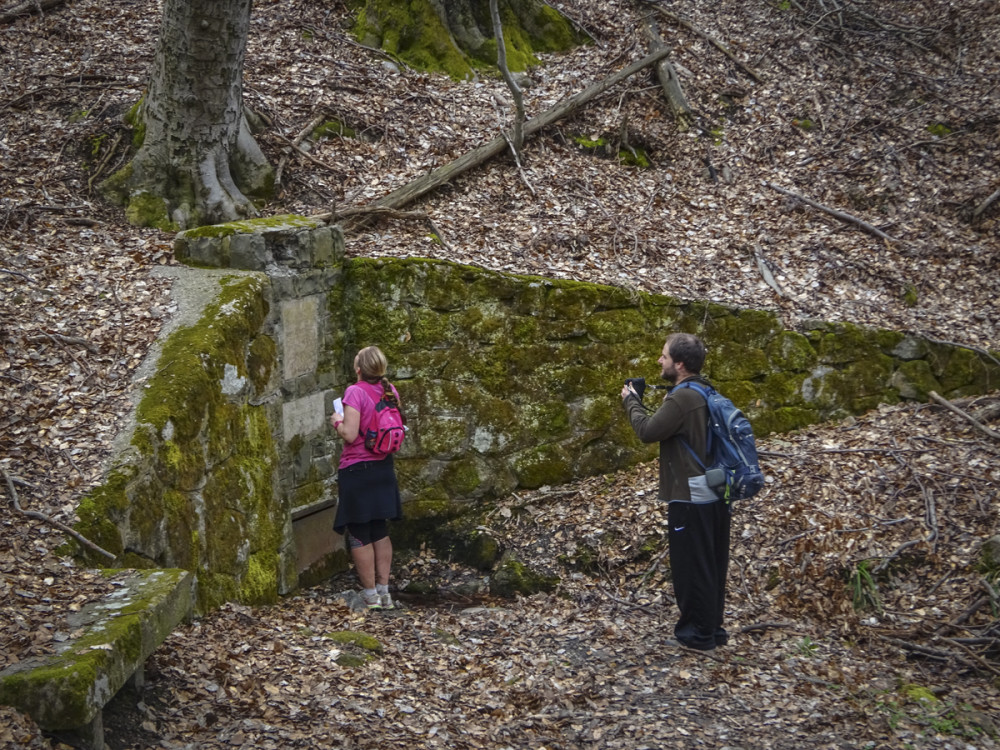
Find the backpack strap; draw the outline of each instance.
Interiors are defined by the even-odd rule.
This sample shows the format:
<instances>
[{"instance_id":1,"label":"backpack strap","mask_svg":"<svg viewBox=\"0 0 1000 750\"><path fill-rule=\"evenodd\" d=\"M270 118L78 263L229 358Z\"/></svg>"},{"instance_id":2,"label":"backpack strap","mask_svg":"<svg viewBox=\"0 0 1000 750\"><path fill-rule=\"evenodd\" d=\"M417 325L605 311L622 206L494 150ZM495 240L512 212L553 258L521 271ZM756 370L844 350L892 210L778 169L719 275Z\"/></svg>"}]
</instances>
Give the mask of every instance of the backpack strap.
<instances>
[{"instance_id":1,"label":"backpack strap","mask_svg":"<svg viewBox=\"0 0 1000 750\"><path fill-rule=\"evenodd\" d=\"M694 390L704 398L707 409L710 391L715 389L688 381L685 381L675 386L673 390L681 388L689 388ZM687 441L682 437L678 437L681 443L685 446L692 456L699 467L705 472L707 468ZM711 457L712 453L712 430L709 424L706 434L706 455ZM709 422L711 419L711 414L709 411Z\"/></svg>"},{"instance_id":2,"label":"backpack strap","mask_svg":"<svg viewBox=\"0 0 1000 750\"><path fill-rule=\"evenodd\" d=\"M373 402L377 405L383 398L398 410L404 425L407 421L398 398L392 389L392 385L387 379L383 379L384 383L375 384L362 380L358 383L363 386L366 393L371 397Z\"/></svg>"}]
</instances>

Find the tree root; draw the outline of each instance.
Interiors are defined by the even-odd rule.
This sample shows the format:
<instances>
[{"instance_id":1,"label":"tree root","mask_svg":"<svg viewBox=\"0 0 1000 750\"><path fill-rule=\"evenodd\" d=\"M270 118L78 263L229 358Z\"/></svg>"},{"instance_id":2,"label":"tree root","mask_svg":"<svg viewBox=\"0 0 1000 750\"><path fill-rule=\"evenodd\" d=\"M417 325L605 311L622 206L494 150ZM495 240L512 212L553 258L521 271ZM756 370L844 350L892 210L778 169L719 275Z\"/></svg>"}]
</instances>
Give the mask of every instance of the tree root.
<instances>
[{"instance_id":1,"label":"tree root","mask_svg":"<svg viewBox=\"0 0 1000 750\"><path fill-rule=\"evenodd\" d=\"M2 466L0 472L5 479L10 497L15 510L25 517L41 521L71 536L81 544L89 549L102 555L113 561L117 556L92 542L70 527L40 512L23 509L20 503L12 478Z\"/></svg>"}]
</instances>

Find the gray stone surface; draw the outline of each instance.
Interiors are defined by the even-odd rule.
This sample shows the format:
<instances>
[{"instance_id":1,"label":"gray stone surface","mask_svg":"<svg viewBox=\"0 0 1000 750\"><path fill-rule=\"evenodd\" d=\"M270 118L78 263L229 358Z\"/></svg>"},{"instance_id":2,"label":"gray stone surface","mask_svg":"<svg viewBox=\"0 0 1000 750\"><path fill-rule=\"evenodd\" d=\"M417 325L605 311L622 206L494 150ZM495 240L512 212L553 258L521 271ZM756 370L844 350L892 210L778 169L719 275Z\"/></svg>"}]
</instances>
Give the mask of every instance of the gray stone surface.
<instances>
[{"instance_id":1,"label":"gray stone surface","mask_svg":"<svg viewBox=\"0 0 1000 750\"><path fill-rule=\"evenodd\" d=\"M324 406L326 394L322 391L283 404L282 418L284 439L286 443L297 436L307 436L325 428L325 419Z\"/></svg>"},{"instance_id":2,"label":"gray stone surface","mask_svg":"<svg viewBox=\"0 0 1000 750\"><path fill-rule=\"evenodd\" d=\"M318 312L320 308L320 299L317 295L299 299L283 300L280 304L280 315L282 331L281 344L283 355L283 378L287 380L313 373L317 370L319 351L319 333Z\"/></svg>"},{"instance_id":3,"label":"gray stone surface","mask_svg":"<svg viewBox=\"0 0 1000 750\"><path fill-rule=\"evenodd\" d=\"M100 601L87 606L70 618L70 623L79 636L59 644L57 652L49 656L23 661L0 672L0 704L13 705L28 714L45 730L91 730L100 711L178 624L190 616L194 599L195 576L186 570L135 570L122 580L119 588Z\"/></svg>"}]
</instances>

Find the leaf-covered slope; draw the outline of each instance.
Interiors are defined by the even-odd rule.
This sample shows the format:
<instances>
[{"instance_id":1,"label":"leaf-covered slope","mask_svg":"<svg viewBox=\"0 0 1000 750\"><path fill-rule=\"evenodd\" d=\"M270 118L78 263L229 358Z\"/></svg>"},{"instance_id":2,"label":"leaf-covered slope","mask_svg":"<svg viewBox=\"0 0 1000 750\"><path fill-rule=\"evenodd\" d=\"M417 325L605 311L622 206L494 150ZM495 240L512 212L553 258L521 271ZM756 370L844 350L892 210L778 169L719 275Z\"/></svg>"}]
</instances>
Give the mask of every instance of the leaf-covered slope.
<instances>
[{"instance_id":1,"label":"leaf-covered slope","mask_svg":"<svg viewBox=\"0 0 1000 750\"><path fill-rule=\"evenodd\" d=\"M156 732L190 731L209 746L254 734L283 747L331 732L369 742L373 694L406 744L457 742L458 732L517 745L663 746L673 740L659 720L725 744L748 744L747 727L773 727L773 745L819 736L818 743L946 745L969 710L997 714L995 662L982 663L990 635L989 589L972 565L974 545L997 529L996 445L936 407L900 408L768 443L773 487L754 510L738 516L731 595L734 628L772 620L793 625L744 633L721 663L668 656L659 648L673 618L661 569L649 574L642 587L661 602L636 609L631 594L654 559L626 563L606 548L598 568L567 584L568 601L552 597L510 605L511 621L468 625L433 609L410 620L355 623L320 594L280 610L219 615L170 643L157 664L178 705L148 717ZM573 2L559 5L596 43L543 61L524 94L529 117L646 54L639 30L642 14L657 15L697 121L679 133L653 76L640 74L528 143L519 164L502 157L412 206L432 221L384 219L348 239L351 255L422 255L780 310L790 325L803 318L837 319L908 330L993 351L999 347L998 202L971 217L997 189L1000 17L993 2L876 2L830 14L829 2L668 2L660 7L683 15L762 77L756 82L706 38L657 11L625 0ZM132 136L121 120L142 93L160 18L156 3L79 1L0 27L0 462L25 506L71 522L79 494L94 482L129 405L130 378L172 308L166 281L151 269L171 262L171 236L129 227L95 190L122 160ZM254 6L244 100L268 122L257 138L282 175L283 192L267 213L318 213L371 201L496 136L513 114L509 95L499 79L464 83L392 67L345 36L348 9L338 2L263 0ZM9 512L0 522L0 654L8 661L43 652L67 633L63 613L106 591L111 584L57 557L61 535ZM647 474L609 479L617 494L585 482L560 500L511 499L523 507L497 528L548 566L610 526L624 547L659 532ZM387 646L386 660L347 674L306 658L302 623L319 632L345 624L374 630ZM884 612L854 614L846 589L860 562L893 559L875 578ZM578 143L606 139L613 158L624 133L628 146L645 149L653 168L627 167ZM359 136L301 140L304 156L288 144L316 120L340 119ZM899 242L886 242L769 186L773 185L874 225ZM923 709L897 687L909 681L933 688L947 703ZM306 674L301 683L260 672L263 651L271 664ZM437 628L460 637L455 650L429 648ZM422 685L429 726L417 723L412 681ZM933 498L938 537L928 542L928 494ZM500 650L495 641L515 630L522 639ZM757 264L766 263L780 291L767 283ZM578 647L589 661L558 660Z\"/></svg>"}]
</instances>

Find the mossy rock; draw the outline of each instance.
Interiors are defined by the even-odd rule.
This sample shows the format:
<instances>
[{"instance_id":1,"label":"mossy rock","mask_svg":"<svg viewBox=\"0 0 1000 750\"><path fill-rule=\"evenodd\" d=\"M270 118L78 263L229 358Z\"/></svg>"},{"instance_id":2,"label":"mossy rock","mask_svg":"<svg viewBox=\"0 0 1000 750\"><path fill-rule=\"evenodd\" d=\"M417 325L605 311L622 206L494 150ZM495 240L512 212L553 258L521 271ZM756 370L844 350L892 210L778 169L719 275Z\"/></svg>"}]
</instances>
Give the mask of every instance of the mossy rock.
<instances>
[{"instance_id":1,"label":"mossy rock","mask_svg":"<svg viewBox=\"0 0 1000 750\"><path fill-rule=\"evenodd\" d=\"M897 390L902 398L924 401L928 399L930 391L939 392L943 391L942 387L933 374L930 363L922 359L902 362L891 378L890 385Z\"/></svg>"},{"instance_id":2,"label":"mossy rock","mask_svg":"<svg viewBox=\"0 0 1000 750\"><path fill-rule=\"evenodd\" d=\"M481 571L486 572L493 570L502 554L502 547L497 538L488 532L484 526L467 530L461 535L457 537L451 548L453 559Z\"/></svg>"},{"instance_id":3,"label":"mossy rock","mask_svg":"<svg viewBox=\"0 0 1000 750\"><path fill-rule=\"evenodd\" d=\"M505 553L492 576L490 583L490 590L493 594L504 597L513 597L519 594L526 596L543 592L551 592L557 587L560 581L559 577L542 574L533 570L509 553Z\"/></svg>"},{"instance_id":4,"label":"mossy rock","mask_svg":"<svg viewBox=\"0 0 1000 750\"><path fill-rule=\"evenodd\" d=\"M341 652L335 659L336 663L342 667L355 668L362 666L367 662L383 654L383 645L375 637L365 633L353 631L334 631L324 636L340 646Z\"/></svg>"},{"instance_id":5,"label":"mossy rock","mask_svg":"<svg viewBox=\"0 0 1000 750\"><path fill-rule=\"evenodd\" d=\"M990 580L995 581L1000 580L1000 535L994 535L985 541L981 548L979 558L979 565L980 569Z\"/></svg>"},{"instance_id":6,"label":"mossy rock","mask_svg":"<svg viewBox=\"0 0 1000 750\"><path fill-rule=\"evenodd\" d=\"M386 0L368 0L359 3L353 33L362 43L382 49L419 70L442 72L457 80L473 78L478 70L495 68L497 61L497 46L493 34L488 4L472 2L439 6L429 0L419 0L403 5ZM536 53L564 51L583 40L571 24L549 5L523 0L509 0L499 5L508 70L522 71L538 62ZM448 9L448 18L442 18L439 8Z\"/></svg>"},{"instance_id":7,"label":"mossy rock","mask_svg":"<svg viewBox=\"0 0 1000 750\"><path fill-rule=\"evenodd\" d=\"M781 331L767 346L767 355L771 363L777 370L792 371L803 371L811 369L817 361L817 354L806 336L800 333L792 331Z\"/></svg>"},{"instance_id":8,"label":"mossy rock","mask_svg":"<svg viewBox=\"0 0 1000 750\"><path fill-rule=\"evenodd\" d=\"M336 631L326 634L326 637L341 646L352 646L367 652L381 655L384 650L380 641L372 635L361 632L344 630L346 631Z\"/></svg>"}]
</instances>

